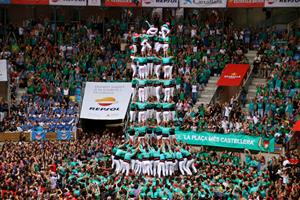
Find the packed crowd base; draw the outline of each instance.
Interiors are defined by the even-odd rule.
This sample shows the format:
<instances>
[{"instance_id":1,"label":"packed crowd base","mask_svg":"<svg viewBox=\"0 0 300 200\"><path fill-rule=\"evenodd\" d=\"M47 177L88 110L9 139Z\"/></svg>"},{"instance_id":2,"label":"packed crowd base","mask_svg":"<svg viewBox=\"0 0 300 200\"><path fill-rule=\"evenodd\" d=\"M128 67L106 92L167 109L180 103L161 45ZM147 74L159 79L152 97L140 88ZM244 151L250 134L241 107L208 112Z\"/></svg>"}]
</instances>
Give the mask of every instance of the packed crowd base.
<instances>
[{"instance_id":1,"label":"packed crowd base","mask_svg":"<svg viewBox=\"0 0 300 200\"><path fill-rule=\"evenodd\" d=\"M2 199L39 199L133 199L232 199L299 199L299 168L292 163L299 158L298 154L291 154L268 160L261 154L252 155L246 150L246 157L244 162L240 153L220 152L211 151L203 149L196 153L194 159L194 165L196 172L191 175L182 176L178 171L171 175L159 178L151 175L137 174L130 168L128 176L121 174L116 174L111 167L113 162L112 157L114 149L125 142L114 136L116 132L105 130L103 136L87 134L81 137L76 141L54 142L6 143L1 147L0 160L0 183Z\"/></svg>"}]
</instances>

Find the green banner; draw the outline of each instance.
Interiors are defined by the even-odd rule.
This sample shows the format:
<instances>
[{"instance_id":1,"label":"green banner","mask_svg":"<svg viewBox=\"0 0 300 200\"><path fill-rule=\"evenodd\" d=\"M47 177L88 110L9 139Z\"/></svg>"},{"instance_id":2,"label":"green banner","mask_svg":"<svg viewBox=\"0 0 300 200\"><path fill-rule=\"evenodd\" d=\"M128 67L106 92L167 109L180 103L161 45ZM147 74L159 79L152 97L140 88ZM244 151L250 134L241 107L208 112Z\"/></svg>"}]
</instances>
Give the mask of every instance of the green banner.
<instances>
[{"instance_id":1,"label":"green banner","mask_svg":"<svg viewBox=\"0 0 300 200\"><path fill-rule=\"evenodd\" d=\"M184 131L180 131L176 130L176 137L178 141L181 141L191 145L196 145L211 146L229 148L247 149L252 150L268 152L274 152L275 142L274 138L265 138L258 136L251 136L243 134L224 134L205 132Z\"/></svg>"}]
</instances>

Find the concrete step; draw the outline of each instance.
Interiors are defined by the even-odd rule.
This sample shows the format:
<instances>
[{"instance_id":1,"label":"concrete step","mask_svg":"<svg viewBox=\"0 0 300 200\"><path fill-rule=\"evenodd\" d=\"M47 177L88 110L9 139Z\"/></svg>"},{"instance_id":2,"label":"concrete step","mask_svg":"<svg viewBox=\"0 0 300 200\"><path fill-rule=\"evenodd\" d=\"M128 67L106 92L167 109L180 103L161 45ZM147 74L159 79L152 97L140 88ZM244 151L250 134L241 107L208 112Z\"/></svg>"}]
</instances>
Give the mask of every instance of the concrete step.
<instances>
[{"instance_id":1,"label":"concrete step","mask_svg":"<svg viewBox=\"0 0 300 200\"><path fill-rule=\"evenodd\" d=\"M202 104L206 105L209 104L213 96L214 95L217 88L217 86L216 84L219 79L219 77L217 76L211 76L207 84L204 88L203 91L200 91L200 94L198 99L193 108L193 110L197 112L199 106Z\"/></svg>"},{"instance_id":2,"label":"concrete step","mask_svg":"<svg viewBox=\"0 0 300 200\"><path fill-rule=\"evenodd\" d=\"M206 87L217 87L217 82L208 82L206 85Z\"/></svg>"},{"instance_id":3,"label":"concrete step","mask_svg":"<svg viewBox=\"0 0 300 200\"><path fill-rule=\"evenodd\" d=\"M248 91L248 93L252 93L250 92L255 93L256 93L256 88L249 88Z\"/></svg>"},{"instance_id":4,"label":"concrete step","mask_svg":"<svg viewBox=\"0 0 300 200\"><path fill-rule=\"evenodd\" d=\"M251 81L254 83L266 83L267 79L263 78L255 78Z\"/></svg>"},{"instance_id":5,"label":"concrete step","mask_svg":"<svg viewBox=\"0 0 300 200\"><path fill-rule=\"evenodd\" d=\"M211 80L216 80L216 81L221 77L217 76L212 76L208 79Z\"/></svg>"},{"instance_id":6,"label":"concrete step","mask_svg":"<svg viewBox=\"0 0 300 200\"><path fill-rule=\"evenodd\" d=\"M194 106L195 109L199 109L198 108L202 103L204 106L209 104L211 102L209 101L199 101L199 104L196 106Z\"/></svg>"},{"instance_id":7,"label":"concrete step","mask_svg":"<svg viewBox=\"0 0 300 200\"><path fill-rule=\"evenodd\" d=\"M208 93L204 94L203 92L201 95L200 93L200 98L198 99L203 98L211 98L212 96L212 94Z\"/></svg>"},{"instance_id":8,"label":"concrete step","mask_svg":"<svg viewBox=\"0 0 300 200\"><path fill-rule=\"evenodd\" d=\"M217 90L216 89L216 87L207 87L202 91L205 92L209 92Z\"/></svg>"}]
</instances>

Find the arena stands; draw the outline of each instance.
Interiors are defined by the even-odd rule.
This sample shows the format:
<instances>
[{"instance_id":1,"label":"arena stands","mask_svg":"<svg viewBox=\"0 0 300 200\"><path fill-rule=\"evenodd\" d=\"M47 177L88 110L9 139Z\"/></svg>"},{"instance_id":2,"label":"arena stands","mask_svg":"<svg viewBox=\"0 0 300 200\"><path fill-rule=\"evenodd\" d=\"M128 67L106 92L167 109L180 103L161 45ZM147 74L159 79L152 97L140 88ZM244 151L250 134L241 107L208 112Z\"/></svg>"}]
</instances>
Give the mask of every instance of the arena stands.
<instances>
[{"instance_id":1,"label":"arena stands","mask_svg":"<svg viewBox=\"0 0 300 200\"><path fill-rule=\"evenodd\" d=\"M299 199L299 151L283 151L279 154L269 154L267 148L251 151L243 146L239 149L219 147L193 146L176 139L176 132L181 131L190 134L227 135L257 137L261 146L268 145L263 143L262 138L275 139L286 150L285 145L293 135L291 127L299 118L299 46L299 38L292 33L272 31L264 29L236 28L233 23L225 21L216 10L212 10L204 19L195 14L191 18L162 20L148 17L139 21L140 27L131 28L124 22L111 18L104 33L99 32L98 24L91 20L73 23L66 22L54 28L47 19L34 21L26 20L22 26L11 25L10 29L15 35L15 39L1 40L0 59L8 59L10 68L11 103L0 97L0 131L29 133L25 136L35 141L25 142L21 138L19 142L0 142L0 199L175 199L257 199ZM99 128L98 132L84 132L68 139L61 136L57 141L50 141L40 135L41 132L76 132L81 127L79 116L82 91L86 81L103 82L132 82L134 92L129 114L131 118L127 130ZM244 54L250 49L257 50L257 56L254 63L254 76L267 78L267 84L258 86L255 98L248 102L242 102L239 98L233 97L229 102L200 105L197 110L192 109L211 77L219 77L226 64L230 63L237 64L251 63ZM151 51L147 43L149 38L151 48L155 49L155 42L162 46L162 51ZM159 29L152 39L146 31L151 28ZM152 72L139 70L146 66L153 69ZM146 88L152 91L150 95L141 90ZM145 47L141 54L134 49Z\"/></svg>"}]
</instances>

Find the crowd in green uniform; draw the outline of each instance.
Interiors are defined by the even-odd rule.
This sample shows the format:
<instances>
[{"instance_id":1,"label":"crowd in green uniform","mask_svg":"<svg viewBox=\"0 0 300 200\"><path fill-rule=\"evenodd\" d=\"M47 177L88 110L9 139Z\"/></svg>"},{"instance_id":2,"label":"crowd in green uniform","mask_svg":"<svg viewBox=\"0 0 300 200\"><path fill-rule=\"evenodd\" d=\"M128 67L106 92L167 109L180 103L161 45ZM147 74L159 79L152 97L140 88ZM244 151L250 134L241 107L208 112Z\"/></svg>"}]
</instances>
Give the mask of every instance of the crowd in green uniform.
<instances>
[{"instance_id":1,"label":"crowd in green uniform","mask_svg":"<svg viewBox=\"0 0 300 200\"><path fill-rule=\"evenodd\" d=\"M88 134L76 141L56 142L3 143L0 153L0 186L2 199L24 198L47 199L216 199L285 199L299 199L299 155L294 153L267 160L261 155L251 155L247 150L245 158L239 153L218 152L201 149L195 156L194 166L197 172L189 176L181 176L178 172L174 175L162 178L146 175L138 175L131 169L128 175L118 174L111 168L112 162L111 157L124 141L114 137L112 132L104 130L103 137ZM126 67L130 51L120 52L120 36L113 33L123 33L127 32L123 22L118 23L102 36L93 23L59 26L57 30L57 42L55 42L55 33L47 22L29 23L24 27L24 32L16 34L18 42L10 39L8 45L2 44L1 58L7 58L11 64L11 78L13 86L26 87L26 96L39 96L46 99L51 97L60 102L68 101L70 96L76 95L76 89L81 88L84 81L131 81L131 70ZM190 20L180 22L171 19L171 26L177 29L171 36L171 53L174 57L174 72L175 84L178 89L174 96L179 102L176 106L179 125L188 129L217 131L224 127L215 129L208 115L215 111L221 117L213 119L222 123L224 109L236 103L231 101L229 105L211 105L207 107L201 106L197 114L192 111L191 89L193 84L197 84L202 90L211 75L219 74L227 63L244 63L248 62L244 55L244 44L249 35L239 35L240 31L232 31L222 23L217 14L213 14L206 20L199 20L195 14ZM266 58L274 57L276 60L269 60L272 71L266 87L258 87L257 98L263 100L249 104L249 112L258 116L263 112L262 123L243 123L248 114L239 115L240 109L237 104L237 111L229 114L228 118L235 114L235 125L227 130L246 125L243 130L249 134L259 134L264 133L274 135L279 134L279 139L286 139L293 122L299 118L299 62L292 60L295 44L291 37L290 47L286 49L275 45L275 50L266 42L261 48ZM12 113L4 119L4 130L16 130L16 124L20 123L19 111L26 112L23 106L21 111L15 101ZM261 31L256 41L260 42L268 38L267 31ZM138 102L131 105L140 109L148 108L149 104ZM168 134L173 127L162 127L150 131L158 130ZM124 155L124 159L130 160L135 149ZM138 127L142 133L147 133L148 127ZM158 103L163 106L172 107L173 103ZM134 36L129 32L128 41ZM192 36L191 31L196 29L196 34ZM151 156L145 151L143 157ZM272 32L272 37L277 37L276 33ZM152 156L158 157L156 150ZM122 25L119 31L118 24Z\"/></svg>"},{"instance_id":2,"label":"crowd in green uniform","mask_svg":"<svg viewBox=\"0 0 300 200\"><path fill-rule=\"evenodd\" d=\"M281 143L285 144L292 136L291 128L299 119L300 70L299 59L297 55L299 46L299 42L293 34L282 36L280 32L273 32L265 35L269 40L263 41L258 51L256 58L259 62L255 67L256 76L260 76L267 77L266 83L257 84L256 97L248 102L244 102L234 98L227 104L217 104L206 106L200 105L197 112L190 111L186 116L182 128L183 130L208 131L221 133L236 132L254 135L262 135L268 137L275 137L277 143ZM246 112L243 108L243 104L246 104ZM228 115L225 114L229 110Z\"/></svg>"},{"instance_id":3,"label":"crowd in green uniform","mask_svg":"<svg viewBox=\"0 0 300 200\"><path fill-rule=\"evenodd\" d=\"M57 142L4 143L0 155L0 187L2 199L16 198L65 199L166 199L174 200L183 199L255 199L259 198L264 199L288 198L299 199L299 168L296 164L299 160L299 155L295 153L290 154L286 157L282 156L269 160L261 154L251 154L246 149L244 157L241 153L219 152L201 149L195 155L195 163L196 173L190 176L184 176L177 174L163 178L145 175L137 175L131 169L128 176L121 174L116 174L111 167L112 162L111 157L113 150L125 142L115 136L117 131L103 131L104 136L87 134L79 137L77 141ZM10 151L4 151L9 147ZM22 157L19 156L22 151Z\"/></svg>"}]
</instances>

